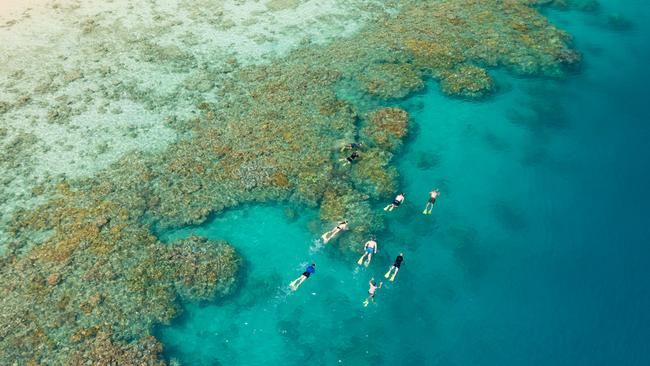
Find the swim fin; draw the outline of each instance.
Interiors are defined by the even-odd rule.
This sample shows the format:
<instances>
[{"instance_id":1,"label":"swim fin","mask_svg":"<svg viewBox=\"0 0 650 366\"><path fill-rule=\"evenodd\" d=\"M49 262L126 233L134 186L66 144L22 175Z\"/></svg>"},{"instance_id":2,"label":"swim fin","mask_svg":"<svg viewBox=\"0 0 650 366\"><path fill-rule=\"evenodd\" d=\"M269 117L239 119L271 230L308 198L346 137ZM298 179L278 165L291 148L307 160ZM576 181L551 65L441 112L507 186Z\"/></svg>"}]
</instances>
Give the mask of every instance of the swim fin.
<instances>
[{"instance_id":1,"label":"swim fin","mask_svg":"<svg viewBox=\"0 0 650 366\"><path fill-rule=\"evenodd\" d=\"M384 207L383 211L384 209L384 211L388 211L390 206L391 205L386 205L388 206Z\"/></svg>"},{"instance_id":2,"label":"swim fin","mask_svg":"<svg viewBox=\"0 0 650 366\"><path fill-rule=\"evenodd\" d=\"M369 301L367 298L365 301L364 299L363 306L366 307L367 307L369 303Z\"/></svg>"},{"instance_id":3,"label":"swim fin","mask_svg":"<svg viewBox=\"0 0 650 366\"><path fill-rule=\"evenodd\" d=\"M391 278L390 279L390 280L392 283L395 279L395 275L396 277L397 272L394 272Z\"/></svg>"},{"instance_id":4,"label":"swim fin","mask_svg":"<svg viewBox=\"0 0 650 366\"><path fill-rule=\"evenodd\" d=\"M387 274L384 275L385 278L389 278L390 276L391 270L393 269L389 269L389 271L385 273Z\"/></svg>"},{"instance_id":5,"label":"swim fin","mask_svg":"<svg viewBox=\"0 0 650 366\"><path fill-rule=\"evenodd\" d=\"M357 261L358 265L362 265L363 261L363 257L364 259L363 255L358 261L358 263Z\"/></svg>"}]
</instances>

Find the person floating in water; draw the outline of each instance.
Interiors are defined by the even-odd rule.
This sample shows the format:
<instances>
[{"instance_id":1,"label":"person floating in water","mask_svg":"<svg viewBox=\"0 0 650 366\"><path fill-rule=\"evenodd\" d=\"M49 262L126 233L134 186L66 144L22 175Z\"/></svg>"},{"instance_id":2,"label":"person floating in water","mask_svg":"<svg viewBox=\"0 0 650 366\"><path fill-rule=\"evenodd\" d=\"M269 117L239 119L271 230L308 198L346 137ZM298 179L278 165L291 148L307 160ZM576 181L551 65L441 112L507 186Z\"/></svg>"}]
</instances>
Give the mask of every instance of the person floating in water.
<instances>
[{"instance_id":1,"label":"person floating in water","mask_svg":"<svg viewBox=\"0 0 650 366\"><path fill-rule=\"evenodd\" d=\"M367 262L366 260L365 265L367 268L370 263L372 256L377 253L378 244L376 242L374 237L371 238L371 239L364 244L364 253L358 261L359 266L360 265L362 264L365 257L367 256Z\"/></svg>"},{"instance_id":2,"label":"person floating in water","mask_svg":"<svg viewBox=\"0 0 650 366\"><path fill-rule=\"evenodd\" d=\"M344 230L347 230L348 225L348 221L344 219L344 221L339 222L336 227L329 231L323 234L321 237L324 243L326 243L330 240L340 232Z\"/></svg>"},{"instance_id":3,"label":"person floating in water","mask_svg":"<svg viewBox=\"0 0 650 366\"><path fill-rule=\"evenodd\" d=\"M307 266L307 267L304 273L299 277L290 283L290 286L293 291L296 291L301 284L312 274L315 273L315 263L310 264L312 265Z\"/></svg>"},{"instance_id":4,"label":"person floating in water","mask_svg":"<svg viewBox=\"0 0 650 366\"><path fill-rule=\"evenodd\" d=\"M391 211L395 208L399 206L404 201L405 197L403 193L399 193L395 198L393 202L385 207L384 206L384 211Z\"/></svg>"},{"instance_id":5,"label":"person floating in water","mask_svg":"<svg viewBox=\"0 0 650 366\"><path fill-rule=\"evenodd\" d=\"M394 281L396 275L399 270L403 260L403 253L400 252L400 253L396 258L393 265L389 268L388 273L387 271L384 277L388 279L390 276L390 281ZM394 270L394 271L391 278L391 272Z\"/></svg>"},{"instance_id":6,"label":"person floating in water","mask_svg":"<svg viewBox=\"0 0 650 366\"><path fill-rule=\"evenodd\" d=\"M358 152L357 151L353 151L352 154L344 159L341 159L339 160L343 162L343 165L351 164L352 163L360 156Z\"/></svg>"},{"instance_id":7,"label":"person floating in water","mask_svg":"<svg viewBox=\"0 0 650 366\"><path fill-rule=\"evenodd\" d=\"M429 200L427 203L423 212L426 215L431 214L431 212L434 206L436 198L440 195L439 189L435 189L430 192L429 193Z\"/></svg>"},{"instance_id":8,"label":"person floating in water","mask_svg":"<svg viewBox=\"0 0 650 366\"><path fill-rule=\"evenodd\" d=\"M369 282L369 288L368 292L369 296L367 297L363 303L364 307L367 307L371 299L374 304L374 300L375 294L377 289L381 288L384 282L380 282L378 286L374 280L374 276Z\"/></svg>"},{"instance_id":9,"label":"person floating in water","mask_svg":"<svg viewBox=\"0 0 650 366\"><path fill-rule=\"evenodd\" d=\"M353 143L346 144L342 147L340 151L342 152L348 150L357 150L361 148L363 144L362 142L351 142Z\"/></svg>"}]
</instances>

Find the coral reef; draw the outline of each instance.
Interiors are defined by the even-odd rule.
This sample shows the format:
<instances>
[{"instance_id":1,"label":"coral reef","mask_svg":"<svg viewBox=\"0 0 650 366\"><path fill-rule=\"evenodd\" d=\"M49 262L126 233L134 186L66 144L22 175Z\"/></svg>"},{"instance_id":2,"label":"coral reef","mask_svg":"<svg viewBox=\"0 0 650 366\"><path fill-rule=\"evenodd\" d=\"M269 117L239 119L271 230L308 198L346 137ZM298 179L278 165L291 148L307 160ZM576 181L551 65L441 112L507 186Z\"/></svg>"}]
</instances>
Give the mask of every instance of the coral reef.
<instances>
[{"instance_id":1,"label":"coral reef","mask_svg":"<svg viewBox=\"0 0 650 366\"><path fill-rule=\"evenodd\" d=\"M566 67L579 62L580 56L568 46L569 38L567 34L557 29L536 11L528 6L527 1L442 1L406 6L393 21L385 23L385 32L378 37L390 37L394 48L407 51L412 63L427 74L442 81L443 90L449 94L472 98L482 97L491 90L493 83L484 67L493 67L502 65L519 74L557 76L563 75ZM422 18L422 13L432 15Z\"/></svg>"},{"instance_id":2,"label":"coral reef","mask_svg":"<svg viewBox=\"0 0 650 366\"><path fill-rule=\"evenodd\" d=\"M77 188L62 182L58 186L59 196L36 210L18 212L13 227L14 244L2 257L0 292L0 306L3 310L0 325L0 342L3 352L3 360L24 361L32 360L41 364L76 364L116 362L120 364L159 364L158 354L161 348L156 341L147 337L153 324L169 322L178 311L175 299L179 296L188 301L204 300L231 292L239 262L238 256L228 244L194 237L167 245L158 242L142 219L144 200L136 193L137 181L125 181L122 191L105 185L89 189L81 184Z\"/></svg>"},{"instance_id":3,"label":"coral reef","mask_svg":"<svg viewBox=\"0 0 650 366\"><path fill-rule=\"evenodd\" d=\"M394 151L401 146L401 139L407 134L408 122L409 117L407 112L398 108L383 108L368 114L367 119L367 126L360 132L374 144L381 148Z\"/></svg>"},{"instance_id":4,"label":"coral reef","mask_svg":"<svg viewBox=\"0 0 650 366\"><path fill-rule=\"evenodd\" d=\"M84 342L82 347L73 355L70 361L69 365L134 365L163 366L165 363L161 360L159 356L162 351L162 346L153 336L147 336L140 339L135 343L126 343L113 340L110 334L102 331L95 334Z\"/></svg>"},{"instance_id":5,"label":"coral reef","mask_svg":"<svg viewBox=\"0 0 650 366\"><path fill-rule=\"evenodd\" d=\"M233 58L216 67L180 46L164 45L129 35L125 42L136 58L150 67L161 67L182 81L171 91L157 90L157 85L123 75L111 65L98 65L91 69L56 69L34 88L34 97L47 94L49 112L41 117L55 128L72 124L87 102L76 94L66 94L63 86L82 84L93 77L99 80L97 93L107 100L94 107L120 115L124 97L144 110L168 112L165 124L181 136L162 151L131 152L91 177L51 178L29 193L43 197L36 207L16 210L2 228L9 235L9 244L0 259L0 363L83 364L160 364L160 345L150 336L152 324L169 322L177 313L176 299L191 300L207 299L230 292L239 263L234 250L225 243L194 237L164 246L150 229L197 224L225 209L249 202L290 201L297 206L319 206L324 227L344 218L350 220L350 233L334 240L343 252L357 246L370 234L384 229L382 215L372 208L372 200L389 197L398 189L397 172L392 163L408 131L408 113L390 106L390 99L401 98L422 87L422 76L435 78L447 94L478 99L493 90L488 68L503 66L518 74L561 76L567 66L580 61L569 45L569 37L550 23L525 1L489 1L451 0L434 2L402 1L397 12L377 12L375 22L352 36L323 44L307 44L279 61L245 66ZM352 141L358 136L367 143L358 161L348 166L338 164L340 143ZM3 139L29 158L22 141L33 137L5 131ZM109 30L90 21L79 24L88 37ZM95 54L107 55L113 44L87 41ZM19 161L5 157L0 165L3 171L19 170ZM171 113L181 102L188 101L193 107L181 114ZM12 102L1 105L3 118L18 107ZM139 135L138 126L126 125L124 135ZM292 7L295 2L273 2L278 8Z\"/></svg>"},{"instance_id":6,"label":"coral reef","mask_svg":"<svg viewBox=\"0 0 650 366\"><path fill-rule=\"evenodd\" d=\"M424 84L419 71L410 64L406 63L397 64L393 63L384 63L386 64L372 65L365 74L360 77L365 89L368 93L384 99L397 99L405 97L410 93L423 87Z\"/></svg>"},{"instance_id":7,"label":"coral reef","mask_svg":"<svg viewBox=\"0 0 650 366\"><path fill-rule=\"evenodd\" d=\"M485 69L471 65L464 64L451 71L446 71L441 74L441 85L442 89L446 94L471 98L478 98L486 95L493 90L494 84L492 79Z\"/></svg>"}]
</instances>

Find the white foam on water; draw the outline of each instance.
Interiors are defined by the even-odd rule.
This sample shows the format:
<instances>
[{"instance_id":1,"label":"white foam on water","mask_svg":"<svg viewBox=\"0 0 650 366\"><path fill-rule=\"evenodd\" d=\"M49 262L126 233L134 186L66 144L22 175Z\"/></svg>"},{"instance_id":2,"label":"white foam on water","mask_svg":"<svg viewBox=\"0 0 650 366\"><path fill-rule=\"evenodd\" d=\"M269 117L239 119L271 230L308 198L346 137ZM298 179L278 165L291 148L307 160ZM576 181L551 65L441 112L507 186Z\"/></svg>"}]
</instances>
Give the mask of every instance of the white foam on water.
<instances>
[{"instance_id":1,"label":"white foam on water","mask_svg":"<svg viewBox=\"0 0 650 366\"><path fill-rule=\"evenodd\" d=\"M309 253L312 254L319 252L326 244L319 238L313 240L309 248Z\"/></svg>"}]
</instances>

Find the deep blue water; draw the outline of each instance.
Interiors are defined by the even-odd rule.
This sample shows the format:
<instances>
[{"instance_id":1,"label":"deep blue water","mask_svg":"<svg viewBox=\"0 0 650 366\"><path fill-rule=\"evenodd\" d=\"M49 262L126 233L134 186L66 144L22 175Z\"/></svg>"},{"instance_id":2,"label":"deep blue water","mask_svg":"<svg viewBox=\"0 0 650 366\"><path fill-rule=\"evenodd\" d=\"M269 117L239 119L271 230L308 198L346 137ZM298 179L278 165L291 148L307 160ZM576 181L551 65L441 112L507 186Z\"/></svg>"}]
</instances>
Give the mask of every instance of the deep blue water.
<instances>
[{"instance_id":1,"label":"deep blue water","mask_svg":"<svg viewBox=\"0 0 650 366\"><path fill-rule=\"evenodd\" d=\"M166 355L189 365L234 364L309 364L542 365L649 365L650 314L650 278L647 267L650 256L650 196L650 132L649 91L650 32L644 21L650 18L650 6L640 1L603 2L599 13L547 11L553 22L572 34L585 60L582 69L563 80L517 79L502 71L493 71L501 90L492 99L477 103L445 98L431 82L425 92L402 102L412 115L414 127L398 163L407 202L388 217L388 229L379 235L380 252L368 269L361 269L332 250L313 243L320 233L309 230L318 213L305 209L296 220L287 218L283 206L248 207L227 212L201 227L165 233L168 239L186 236L190 231L231 241L247 259L240 291L217 304L186 304L186 313L175 323L158 331L167 348ZM361 305L370 276L381 277L398 251L405 251L405 263L395 283L389 283L378 293L377 304L364 309ZM294 294L285 288L308 261L317 261L317 273ZM435 186L443 191L432 216L421 215L428 191ZM632 21L633 28L622 31L608 24L607 15L618 12Z\"/></svg>"}]
</instances>

